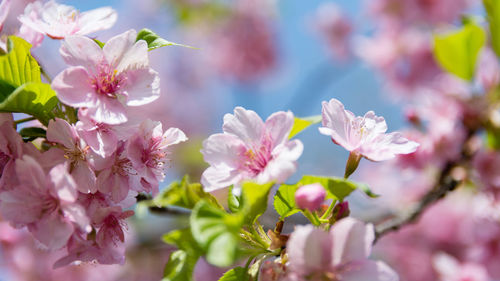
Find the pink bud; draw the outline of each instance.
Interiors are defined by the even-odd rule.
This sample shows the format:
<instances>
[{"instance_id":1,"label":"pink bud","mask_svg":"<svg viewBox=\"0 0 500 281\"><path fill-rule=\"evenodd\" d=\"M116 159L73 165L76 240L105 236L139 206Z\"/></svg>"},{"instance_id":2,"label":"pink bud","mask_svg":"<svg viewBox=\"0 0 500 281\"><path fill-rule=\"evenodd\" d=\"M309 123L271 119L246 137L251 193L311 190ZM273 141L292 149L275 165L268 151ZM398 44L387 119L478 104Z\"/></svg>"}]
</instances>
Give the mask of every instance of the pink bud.
<instances>
[{"instance_id":1,"label":"pink bud","mask_svg":"<svg viewBox=\"0 0 500 281\"><path fill-rule=\"evenodd\" d=\"M306 185L301 187L296 191L295 195L295 199L296 203L300 209L306 209L310 211L314 211L320 208L321 205L325 199L326 192L322 185L317 183Z\"/></svg>"}]
</instances>

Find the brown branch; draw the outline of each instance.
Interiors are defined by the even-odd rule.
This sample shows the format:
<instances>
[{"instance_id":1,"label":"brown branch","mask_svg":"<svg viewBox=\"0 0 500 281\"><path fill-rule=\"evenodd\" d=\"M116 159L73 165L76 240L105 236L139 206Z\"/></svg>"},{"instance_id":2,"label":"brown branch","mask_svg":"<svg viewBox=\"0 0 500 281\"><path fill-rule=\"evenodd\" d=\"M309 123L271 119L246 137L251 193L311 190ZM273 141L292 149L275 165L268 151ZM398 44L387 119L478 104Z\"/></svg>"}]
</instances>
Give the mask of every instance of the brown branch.
<instances>
[{"instance_id":1,"label":"brown branch","mask_svg":"<svg viewBox=\"0 0 500 281\"><path fill-rule=\"evenodd\" d=\"M432 205L444 197L450 192L454 190L463 181L455 179L452 175L453 169L467 163L472 157L474 153L469 149L468 144L471 139L475 134L475 130L469 130L465 139L462 145L461 157L457 160L451 160L446 162L436 182L435 187L422 197L422 198L414 208L405 216L401 217L397 217L386 222L381 223L377 225L375 233L375 239L373 243L375 243L383 236L387 234L398 230L406 225L416 223L425 211Z\"/></svg>"}]
</instances>

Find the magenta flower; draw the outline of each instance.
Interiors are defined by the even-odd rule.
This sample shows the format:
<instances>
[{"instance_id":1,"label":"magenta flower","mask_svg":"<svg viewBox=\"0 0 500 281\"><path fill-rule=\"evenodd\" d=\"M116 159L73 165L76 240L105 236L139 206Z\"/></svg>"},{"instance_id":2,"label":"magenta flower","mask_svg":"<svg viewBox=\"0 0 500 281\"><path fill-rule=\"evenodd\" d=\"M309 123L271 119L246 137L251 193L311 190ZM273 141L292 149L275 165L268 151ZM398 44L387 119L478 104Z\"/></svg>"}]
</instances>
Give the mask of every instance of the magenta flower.
<instances>
[{"instance_id":1,"label":"magenta flower","mask_svg":"<svg viewBox=\"0 0 500 281\"><path fill-rule=\"evenodd\" d=\"M265 122L253 111L240 107L236 107L233 114L224 115L223 133L211 135L208 139L203 142L203 147L201 151L205 160L211 165L203 173L201 181L206 191L211 191L235 185L236 187L245 180L252 180L258 183L265 183L273 181L281 183L296 171L296 161L302 153L303 146L300 140L289 141L288 137L294 122L293 114L289 112L278 112L271 115Z\"/></svg>"},{"instance_id":2,"label":"magenta flower","mask_svg":"<svg viewBox=\"0 0 500 281\"><path fill-rule=\"evenodd\" d=\"M19 21L30 28L38 32L46 35L54 39L62 39L71 35L84 35L101 30L108 29L113 26L117 19L117 14L111 7L104 7L81 13L73 7L61 4L57 4L54 0L42 4L40 0L27 5L25 9L25 13L19 17Z\"/></svg>"},{"instance_id":3,"label":"magenta flower","mask_svg":"<svg viewBox=\"0 0 500 281\"><path fill-rule=\"evenodd\" d=\"M150 120L145 120L140 126L138 132L129 139L126 150L133 167L141 177L141 182L143 189L137 191L143 191L157 193L159 186L159 182L163 180L165 176L165 172L167 168L168 156L170 152L171 146L187 140L186 136L179 128L170 128L164 132L163 131L161 122L154 122Z\"/></svg>"},{"instance_id":4,"label":"magenta flower","mask_svg":"<svg viewBox=\"0 0 500 281\"><path fill-rule=\"evenodd\" d=\"M57 118L50 121L47 130L47 139L48 141L60 144L62 149L64 152L64 156L69 163L69 171L76 182L78 190L83 193L89 193L87 192L95 193L97 189L96 184L96 177L94 172L87 160L88 149L86 145L78 135L75 128L66 121L62 119Z\"/></svg>"},{"instance_id":5,"label":"magenta flower","mask_svg":"<svg viewBox=\"0 0 500 281\"><path fill-rule=\"evenodd\" d=\"M52 84L53 89L57 92L59 99L66 104L75 107L85 107L88 111L88 116L98 123L115 124L120 124L127 121L126 106L139 106L149 103L158 98L159 94L159 77L157 72L149 68L147 43L142 40L135 42L136 36L136 31L130 30L122 34L111 38L102 49L92 39L82 36L69 36L63 43L60 51L66 63L72 66L56 76Z\"/></svg>"},{"instance_id":6,"label":"magenta flower","mask_svg":"<svg viewBox=\"0 0 500 281\"><path fill-rule=\"evenodd\" d=\"M391 159L400 154L408 154L416 151L419 144L405 138L399 133L395 132L386 134L387 129L387 125L383 117L376 116L373 111L367 112L363 117L359 116L356 117L352 112L345 110L343 104L336 99L332 99L328 102L323 102L322 115L322 125L324 126L319 128L320 133L331 136L332 141L354 154L362 156L373 161L381 161Z\"/></svg>"},{"instance_id":7,"label":"magenta flower","mask_svg":"<svg viewBox=\"0 0 500 281\"><path fill-rule=\"evenodd\" d=\"M78 226L81 231L90 232L91 226L83 208L76 203L78 194L74 180L67 172L67 167L63 164L54 166L47 175L40 165L31 156L25 156L21 159L16 160L15 167L17 175L30 175L19 178L20 184L11 190L0 193L0 209L2 216L16 226L28 226L29 230L37 240L49 249L59 249L65 245L75 229L74 225Z\"/></svg>"},{"instance_id":8,"label":"magenta flower","mask_svg":"<svg viewBox=\"0 0 500 281\"><path fill-rule=\"evenodd\" d=\"M302 226L298 226L292 234L287 244L287 249L289 261L288 272L288 280L324 280L347 281L395 281L399 280L397 274L383 262L377 262L367 259L370 254L374 237L373 225L367 225L355 219L349 218L345 218L334 224L330 232L326 232L320 229L315 228L311 225Z\"/></svg>"},{"instance_id":9,"label":"magenta flower","mask_svg":"<svg viewBox=\"0 0 500 281\"><path fill-rule=\"evenodd\" d=\"M313 184L305 185L301 187L296 191L295 196L295 200L298 207L302 209L306 209L310 211L315 211L319 209L324 201L326 196L326 192L322 185L318 183Z\"/></svg>"}]
</instances>

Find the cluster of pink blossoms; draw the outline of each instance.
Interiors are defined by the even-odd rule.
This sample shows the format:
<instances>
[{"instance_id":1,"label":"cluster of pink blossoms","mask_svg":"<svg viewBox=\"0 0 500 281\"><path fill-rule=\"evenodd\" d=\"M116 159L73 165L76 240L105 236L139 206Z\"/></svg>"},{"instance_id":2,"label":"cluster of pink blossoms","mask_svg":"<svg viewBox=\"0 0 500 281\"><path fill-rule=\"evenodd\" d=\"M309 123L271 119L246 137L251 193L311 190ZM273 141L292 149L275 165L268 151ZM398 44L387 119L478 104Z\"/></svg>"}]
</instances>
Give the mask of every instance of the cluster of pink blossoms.
<instances>
[{"instance_id":1,"label":"cluster of pink blossoms","mask_svg":"<svg viewBox=\"0 0 500 281\"><path fill-rule=\"evenodd\" d=\"M161 122L128 117L128 108L141 106L153 102L159 95L159 74L149 67L147 43L142 40L136 41L137 34L133 29L110 39L102 48L93 40L82 35L109 27L116 21L116 13L111 8L103 8L80 14L71 7L50 1L44 4L37 2L28 5L19 19L23 24L54 39L65 39L60 50L63 59L70 67L56 76L51 85L60 101L66 106L66 114L78 111L78 120L74 125L61 118L51 119L46 128L46 142L42 143L43 151L38 150L31 142L25 143L17 132L11 116L7 114L1 115L0 148L0 210L2 218L17 228L26 227L42 248L50 250L66 249L67 254L55 263L55 268L74 262L85 262L96 261L103 264L124 263L125 219L133 215L133 211L126 209L134 205L137 192L156 193L168 167L171 146L187 140L185 134L175 127L163 130ZM9 5L10 1L4 1L1 5Z\"/></svg>"}]
</instances>

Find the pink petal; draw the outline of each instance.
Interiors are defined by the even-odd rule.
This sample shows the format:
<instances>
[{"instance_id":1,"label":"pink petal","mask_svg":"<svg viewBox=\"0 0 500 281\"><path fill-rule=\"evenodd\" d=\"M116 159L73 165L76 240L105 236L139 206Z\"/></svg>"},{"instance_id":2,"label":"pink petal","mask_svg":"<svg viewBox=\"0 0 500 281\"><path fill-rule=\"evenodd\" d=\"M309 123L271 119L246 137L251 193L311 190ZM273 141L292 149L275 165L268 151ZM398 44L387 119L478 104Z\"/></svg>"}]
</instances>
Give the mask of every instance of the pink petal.
<instances>
[{"instance_id":1,"label":"pink petal","mask_svg":"<svg viewBox=\"0 0 500 281\"><path fill-rule=\"evenodd\" d=\"M96 67L104 61L104 55L102 50L95 41L89 38L84 36L67 36L61 45L60 52L64 60L68 65L75 66L82 66L87 69L94 73Z\"/></svg>"},{"instance_id":2,"label":"pink petal","mask_svg":"<svg viewBox=\"0 0 500 281\"><path fill-rule=\"evenodd\" d=\"M206 139L203 143L203 148L201 151L204 157L204 160L211 165L217 166L223 164L233 168L237 168L240 164L241 160L241 155L246 152L246 148L244 143L240 139L233 135L223 134L215 134Z\"/></svg>"},{"instance_id":3,"label":"pink petal","mask_svg":"<svg viewBox=\"0 0 500 281\"><path fill-rule=\"evenodd\" d=\"M77 185L78 191L85 193L95 193L97 190L96 181L96 177L93 171L85 161L77 161L71 173Z\"/></svg>"},{"instance_id":4,"label":"pink petal","mask_svg":"<svg viewBox=\"0 0 500 281\"><path fill-rule=\"evenodd\" d=\"M11 0L2 0L2 2L0 5L0 30L1 32L4 23L9 13L10 8L11 4Z\"/></svg>"},{"instance_id":5,"label":"pink petal","mask_svg":"<svg viewBox=\"0 0 500 281\"><path fill-rule=\"evenodd\" d=\"M347 129L350 125L351 120L355 118L354 114L344 109L343 104L339 101L335 99L332 99L328 102L322 102L322 125L324 126L319 128L320 133L331 136L334 141L348 150L354 149L356 147L349 143L349 137Z\"/></svg>"},{"instance_id":6,"label":"pink petal","mask_svg":"<svg viewBox=\"0 0 500 281\"><path fill-rule=\"evenodd\" d=\"M294 115L290 112L278 112L271 114L267 119L265 123L266 130L269 134L275 146L276 145L281 144L287 140L294 123Z\"/></svg>"},{"instance_id":7,"label":"pink petal","mask_svg":"<svg viewBox=\"0 0 500 281\"><path fill-rule=\"evenodd\" d=\"M22 159L17 159L15 163L16 165L16 172L21 183L25 186L35 188L36 192L43 194L47 192L47 181L45 173L41 167L35 159L29 156L25 155ZM20 176L22 175L30 175L28 176Z\"/></svg>"},{"instance_id":8,"label":"pink petal","mask_svg":"<svg viewBox=\"0 0 500 281\"><path fill-rule=\"evenodd\" d=\"M211 192L221 188L228 187L234 184L238 184L241 178L240 174L237 170L233 170L226 168L221 167L219 168L209 167L204 171L202 175L201 182L206 192Z\"/></svg>"},{"instance_id":9,"label":"pink petal","mask_svg":"<svg viewBox=\"0 0 500 281\"><path fill-rule=\"evenodd\" d=\"M95 121L99 123L103 123L113 125L124 123L127 121L126 110L122 103L117 99L113 99L105 97L100 97L99 101L94 108L88 108L88 113Z\"/></svg>"},{"instance_id":10,"label":"pink petal","mask_svg":"<svg viewBox=\"0 0 500 281\"><path fill-rule=\"evenodd\" d=\"M287 243L287 251L290 263L290 267L295 272L297 272L303 275L318 271L324 271L328 270L330 265L332 242L328 232L315 228L311 225L302 226L298 225Z\"/></svg>"},{"instance_id":11,"label":"pink petal","mask_svg":"<svg viewBox=\"0 0 500 281\"><path fill-rule=\"evenodd\" d=\"M123 200L127 197L129 190L129 186L128 177L121 175L117 173L112 173L112 169L107 169L100 172L97 178L97 187L99 191L105 194L111 194L112 199L115 203L119 202Z\"/></svg>"},{"instance_id":12,"label":"pink petal","mask_svg":"<svg viewBox=\"0 0 500 281\"><path fill-rule=\"evenodd\" d=\"M78 196L76 183L67 171L67 165L63 164L59 164L51 169L49 173L49 177L53 184L57 195L59 199L68 202L75 202Z\"/></svg>"},{"instance_id":13,"label":"pink petal","mask_svg":"<svg viewBox=\"0 0 500 281\"><path fill-rule=\"evenodd\" d=\"M346 265L347 271L339 273L342 281L398 281L399 279L397 273L383 262L376 262L368 260L364 260L364 261Z\"/></svg>"},{"instance_id":14,"label":"pink petal","mask_svg":"<svg viewBox=\"0 0 500 281\"><path fill-rule=\"evenodd\" d=\"M164 141L162 142L162 146L166 147L187 141L188 139L183 131L177 128L168 128L163 135Z\"/></svg>"},{"instance_id":15,"label":"pink petal","mask_svg":"<svg viewBox=\"0 0 500 281\"><path fill-rule=\"evenodd\" d=\"M57 93L58 98L64 103L74 107L95 107L97 102L96 94L90 82L91 77L85 68L80 66L77 66L66 69L55 77L51 85L52 87Z\"/></svg>"},{"instance_id":16,"label":"pink petal","mask_svg":"<svg viewBox=\"0 0 500 281\"><path fill-rule=\"evenodd\" d=\"M17 188L10 191L0 192L0 211L4 219L16 224L24 225L30 223L36 222L40 218L42 211L42 207L39 203L40 199L39 195L30 191L30 187L22 186L18 186Z\"/></svg>"},{"instance_id":17,"label":"pink petal","mask_svg":"<svg viewBox=\"0 0 500 281\"><path fill-rule=\"evenodd\" d=\"M127 106L139 106L144 105L150 103L160 97L160 80L159 76L157 72L151 69L147 68L140 68L142 69L130 70L126 71L126 81L127 85L124 91L127 96Z\"/></svg>"},{"instance_id":18,"label":"pink petal","mask_svg":"<svg viewBox=\"0 0 500 281\"><path fill-rule=\"evenodd\" d=\"M95 9L84 12L79 15L79 21L80 30L75 33L77 34L84 35L92 33L97 31L111 28L115 23L118 17L116 11L109 7L103 7Z\"/></svg>"},{"instance_id":19,"label":"pink petal","mask_svg":"<svg viewBox=\"0 0 500 281\"><path fill-rule=\"evenodd\" d=\"M418 148L419 144L415 142L409 140L405 138L399 133L393 132L394 133L380 135L375 139L365 143L360 147L359 152L368 159L375 161L381 161L388 160L394 158L398 154L408 154L414 152Z\"/></svg>"},{"instance_id":20,"label":"pink petal","mask_svg":"<svg viewBox=\"0 0 500 281\"><path fill-rule=\"evenodd\" d=\"M86 214L85 209L81 206L77 204L67 204L62 206L63 211L65 216L72 222L76 224L80 229L81 230L87 233L91 232L92 228L90 224L90 220Z\"/></svg>"},{"instance_id":21,"label":"pink petal","mask_svg":"<svg viewBox=\"0 0 500 281\"><path fill-rule=\"evenodd\" d=\"M47 141L54 142L62 144L66 148L70 149L75 147L77 140L77 136L75 131L73 127L66 121L62 119L56 118L54 120L50 120L47 130Z\"/></svg>"},{"instance_id":22,"label":"pink petal","mask_svg":"<svg viewBox=\"0 0 500 281\"><path fill-rule=\"evenodd\" d=\"M253 144L259 143L264 129L264 124L261 118L257 114L257 113L251 110L247 110L241 107L236 107L234 110L234 115L230 114L226 114L224 117L223 131L228 134L232 134L240 138L243 142Z\"/></svg>"},{"instance_id":23,"label":"pink petal","mask_svg":"<svg viewBox=\"0 0 500 281\"><path fill-rule=\"evenodd\" d=\"M109 40L108 40L103 48L103 50L106 60L109 64L111 66L119 72L129 68L129 63L131 67L135 66L135 69L140 68L146 67L148 63L147 50L147 45L146 48L145 53L141 53L135 50L131 53L135 55L141 57L136 57L128 58L128 52L133 48L134 48L136 36L137 34L135 30L128 30L128 31L113 37ZM143 47L138 47L139 49L144 48L143 44L142 42L137 46L143 46ZM139 60L144 59L144 62ZM119 64L121 68L118 69Z\"/></svg>"},{"instance_id":24,"label":"pink petal","mask_svg":"<svg viewBox=\"0 0 500 281\"><path fill-rule=\"evenodd\" d=\"M366 225L361 221L351 218L344 218L332 226L331 234L333 241L333 248L332 257L333 265L338 265L353 261L365 260L370 254L374 237L374 233L373 224Z\"/></svg>"},{"instance_id":25,"label":"pink petal","mask_svg":"<svg viewBox=\"0 0 500 281\"><path fill-rule=\"evenodd\" d=\"M29 224L29 230L37 240L50 249L53 250L59 249L65 246L74 230L74 228L72 224L61 217L54 213L49 216L45 217L33 224Z\"/></svg>"}]
</instances>

